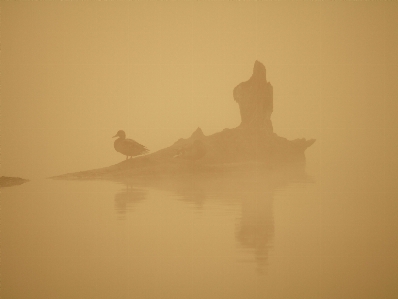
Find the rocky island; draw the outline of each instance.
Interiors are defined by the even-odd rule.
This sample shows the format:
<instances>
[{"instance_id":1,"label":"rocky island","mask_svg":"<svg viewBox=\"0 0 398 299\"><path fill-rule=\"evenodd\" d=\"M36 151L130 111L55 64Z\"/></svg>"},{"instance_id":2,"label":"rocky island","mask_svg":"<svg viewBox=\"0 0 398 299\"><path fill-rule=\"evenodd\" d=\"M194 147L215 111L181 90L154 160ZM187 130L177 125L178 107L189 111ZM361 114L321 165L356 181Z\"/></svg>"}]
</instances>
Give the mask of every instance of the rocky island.
<instances>
[{"instance_id":1,"label":"rocky island","mask_svg":"<svg viewBox=\"0 0 398 299\"><path fill-rule=\"evenodd\" d=\"M20 185L29 181L30 180L20 178L18 177L11 177L1 176L0 179L0 188L5 187L9 187L17 185Z\"/></svg>"},{"instance_id":2,"label":"rocky island","mask_svg":"<svg viewBox=\"0 0 398 299\"><path fill-rule=\"evenodd\" d=\"M255 166L256 168L273 169L283 166L300 165L305 166L305 150L314 143L315 139L308 140L304 139L288 140L274 133L271 118L273 110L273 86L267 81L265 66L257 60L254 65L252 76L248 80L237 85L233 91L234 100L238 103L241 117L241 123L238 127L222 131L208 136L204 135L201 129L197 128L189 138L181 138L170 146L153 153L127 160L111 166L97 169L61 175L53 178L62 179L92 179L96 178L113 179L131 177L183 175L187 173L212 173L221 171L234 170Z\"/></svg>"}]
</instances>

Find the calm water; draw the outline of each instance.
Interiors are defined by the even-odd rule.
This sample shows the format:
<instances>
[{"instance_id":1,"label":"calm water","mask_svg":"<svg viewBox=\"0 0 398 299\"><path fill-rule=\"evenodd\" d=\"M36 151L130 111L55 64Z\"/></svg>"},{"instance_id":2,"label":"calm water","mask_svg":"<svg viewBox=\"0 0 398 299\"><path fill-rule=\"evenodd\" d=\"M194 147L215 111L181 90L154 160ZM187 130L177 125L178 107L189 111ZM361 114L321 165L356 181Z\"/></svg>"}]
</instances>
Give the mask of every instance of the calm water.
<instances>
[{"instance_id":1,"label":"calm water","mask_svg":"<svg viewBox=\"0 0 398 299\"><path fill-rule=\"evenodd\" d=\"M36 180L20 186L2 189L1 216L1 298L229 298L395 298L398 293L397 206L394 193L382 192L325 192L320 189L319 179L300 175L272 174L250 172L242 175L226 174L209 177L189 177L148 182L70 181Z\"/></svg>"}]
</instances>

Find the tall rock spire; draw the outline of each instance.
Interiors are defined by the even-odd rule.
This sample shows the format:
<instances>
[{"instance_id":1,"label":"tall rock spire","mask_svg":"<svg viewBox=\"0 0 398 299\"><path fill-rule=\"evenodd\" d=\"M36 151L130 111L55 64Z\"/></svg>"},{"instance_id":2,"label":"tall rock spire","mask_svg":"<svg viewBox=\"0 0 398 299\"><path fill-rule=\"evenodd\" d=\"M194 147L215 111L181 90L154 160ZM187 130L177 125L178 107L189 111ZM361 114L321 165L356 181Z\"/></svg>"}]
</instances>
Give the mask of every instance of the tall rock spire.
<instances>
[{"instance_id":1,"label":"tall rock spire","mask_svg":"<svg viewBox=\"0 0 398 299\"><path fill-rule=\"evenodd\" d=\"M271 132L273 131L271 119L270 118L273 111L273 87L266 79L266 70L264 65L260 61L255 61L252 77L249 80L241 83L234 88L233 93L234 99L239 105L241 117L241 126L246 127L254 127L267 129Z\"/></svg>"}]
</instances>

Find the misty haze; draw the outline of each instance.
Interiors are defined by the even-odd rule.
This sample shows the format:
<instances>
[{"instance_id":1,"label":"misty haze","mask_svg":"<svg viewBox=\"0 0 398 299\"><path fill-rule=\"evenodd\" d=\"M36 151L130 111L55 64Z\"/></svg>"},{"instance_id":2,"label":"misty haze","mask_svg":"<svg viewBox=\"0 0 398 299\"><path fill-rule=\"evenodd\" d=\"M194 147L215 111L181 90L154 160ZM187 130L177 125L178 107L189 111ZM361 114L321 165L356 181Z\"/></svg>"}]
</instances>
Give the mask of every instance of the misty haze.
<instances>
[{"instance_id":1,"label":"misty haze","mask_svg":"<svg viewBox=\"0 0 398 299\"><path fill-rule=\"evenodd\" d=\"M397 298L398 244L397 240L398 214L398 121L398 2L387 1L44 1L5 2L1 4L1 244L1 298L278 298Z\"/></svg>"}]
</instances>

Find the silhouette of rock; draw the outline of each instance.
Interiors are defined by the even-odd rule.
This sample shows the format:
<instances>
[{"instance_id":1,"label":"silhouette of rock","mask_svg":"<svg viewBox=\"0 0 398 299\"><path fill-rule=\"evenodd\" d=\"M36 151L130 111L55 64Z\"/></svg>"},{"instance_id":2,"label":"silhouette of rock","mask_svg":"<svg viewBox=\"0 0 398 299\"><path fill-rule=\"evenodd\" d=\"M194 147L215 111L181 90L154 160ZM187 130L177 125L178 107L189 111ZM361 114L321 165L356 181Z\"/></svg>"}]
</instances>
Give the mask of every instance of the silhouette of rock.
<instances>
[{"instance_id":1,"label":"silhouette of rock","mask_svg":"<svg viewBox=\"0 0 398 299\"><path fill-rule=\"evenodd\" d=\"M209 136L205 136L200 128L196 129L188 139L181 138L172 145L156 152L124 161L113 166L81 172L63 175L56 177L61 179L114 178L149 176L183 175L188 172L199 173L211 173L230 169L239 170L243 167L261 167L268 169L288 165L305 165L305 150L315 142L315 140L298 139L291 141L279 136L273 132L271 117L273 110L273 89L271 85L266 79L266 69L262 63L255 61L253 73L250 79L236 86L233 91L234 100L239 104L241 116L241 125L232 129L227 129Z\"/></svg>"},{"instance_id":2,"label":"silhouette of rock","mask_svg":"<svg viewBox=\"0 0 398 299\"><path fill-rule=\"evenodd\" d=\"M246 126L264 128L272 132L273 130L270 118L273 111L273 87L266 79L266 70L264 65L257 60L254 65L252 77L249 80L241 83L234 88L233 92L233 96L235 100L239 105L241 117L241 126Z\"/></svg>"},{"instance_id":3,"label":"silhouette of rock","mask_svg":"<svg viewBox=\"0 0 398 299\"><path fill-rule=\"evenodd\" d=\"M205 146L200 139L195 139L192 143L187 146L182 147L174 158L179 158L191 160L198 160L204 157L205 156L207 151Z\"/></svg>"},{"instance_id":4,"label":"silhouette of rock","mask_svg":"<svg viewBox=\"0 0 398 299\"><path fill-rule=\"evenodd\" d=\"M203 132L199 126L193 133L192 132L191 138L197 140L197 139L201 139L205 137L204 133Z\"/></svg>"},{"instance_id":5,"label":"silhouette of rock","mask_svg":"<svg viewBox=\"0 0 398 299\"><path fill-rule=\"evenodd\" d=\"M0 188L3 187L8 187L22 184L26 182L28 182L28 180L17 177L9 177L3 176L1 177L0 178Z\"/></svg>"}]
</instances>

